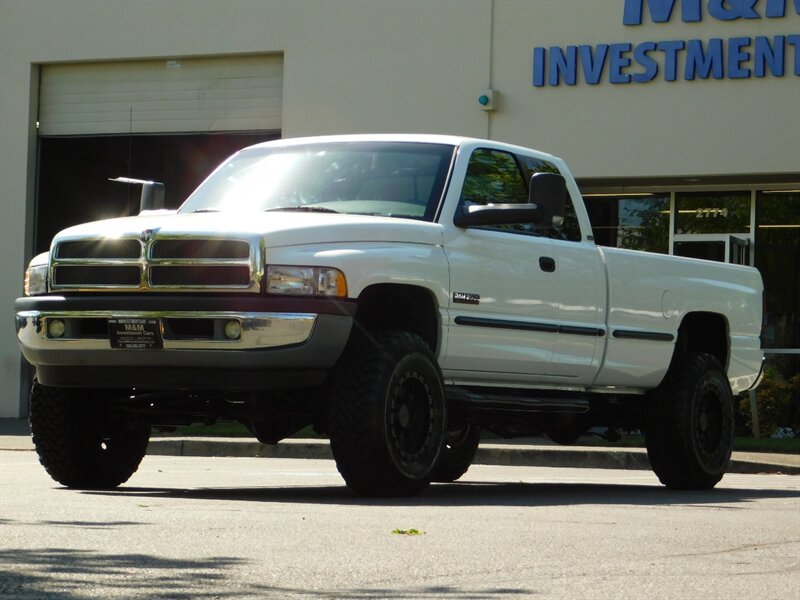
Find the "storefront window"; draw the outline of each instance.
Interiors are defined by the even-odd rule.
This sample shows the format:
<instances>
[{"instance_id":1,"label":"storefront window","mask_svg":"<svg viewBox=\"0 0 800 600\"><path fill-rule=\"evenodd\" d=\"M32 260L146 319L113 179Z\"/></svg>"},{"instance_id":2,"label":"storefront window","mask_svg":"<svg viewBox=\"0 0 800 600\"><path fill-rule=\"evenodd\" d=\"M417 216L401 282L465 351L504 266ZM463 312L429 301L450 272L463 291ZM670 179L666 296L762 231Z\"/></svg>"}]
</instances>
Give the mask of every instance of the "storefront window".
<instances>
[{"instance_id":1,"label":"storefront window","mask_svg":"<svg viewBox=\"0 0 800 600\"><path fill-rule=\"evenodd\" d=\"M766 348L800 348L800 192L782 193L760 192L757 201L756 265L764 279L766 301L764 343Z\"/></svg>"},{"instance_id":2,"label":"storefront window","mask_svg":"<svg viewBox=\"0 0 800 600\"><path fill-rule=\"evenodd\" d=\"M624 196L598 196L588 195L584 197L596 243L600 245L661 253L669 253L669 209L670 203L668 193Z\"/></svg>"},{"instance_id":3,"label":"storefront window","mask_svg":"<svg viewBox=\"0 0 800 600\"><path fill-rule=\"evenodd\" d=\"M676 234L682 234L750 233L750 201L751 195L749 191L741 192L684 192L676 194Z\"/></svg>"}]
</instances>

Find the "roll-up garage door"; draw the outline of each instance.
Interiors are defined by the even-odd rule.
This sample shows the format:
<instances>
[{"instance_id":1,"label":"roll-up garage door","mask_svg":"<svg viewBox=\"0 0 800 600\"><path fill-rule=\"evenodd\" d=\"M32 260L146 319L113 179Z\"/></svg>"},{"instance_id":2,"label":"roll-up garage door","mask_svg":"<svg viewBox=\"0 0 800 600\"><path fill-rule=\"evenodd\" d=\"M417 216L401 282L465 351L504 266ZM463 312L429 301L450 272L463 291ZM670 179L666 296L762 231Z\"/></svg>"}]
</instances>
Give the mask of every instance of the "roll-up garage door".
<instances>
[{"instance_id":1,"label":"roll-up garage door","mask_svg":"<svg viewBox=\"0 0 800 600\"><path fill-rule=\"evenodd\" d=\"M44 136L169 133L280 130L282 109L283 55L255 55L248 56L43 65L41 71L39 133Z\"/></svg>"}]
</instances>

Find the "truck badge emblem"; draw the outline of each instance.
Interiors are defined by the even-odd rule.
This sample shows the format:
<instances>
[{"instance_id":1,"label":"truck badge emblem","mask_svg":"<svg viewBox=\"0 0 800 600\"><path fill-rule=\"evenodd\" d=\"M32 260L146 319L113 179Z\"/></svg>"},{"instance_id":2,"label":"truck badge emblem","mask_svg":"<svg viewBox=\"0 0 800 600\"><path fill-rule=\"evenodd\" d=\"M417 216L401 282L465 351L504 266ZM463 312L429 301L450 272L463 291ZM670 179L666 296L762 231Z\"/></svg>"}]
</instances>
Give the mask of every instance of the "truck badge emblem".
<instances>
[{"instance_id":1,"label":"truck badge emblem","mask_svg":"<svg viewBox=\"0 0 800 600\"><path fill-rule=\"evenodd\" d=\"M154 238L155 229L146 229L139 234L139 238L142 243L145 244L149 243Z\"/></svg>"}]
</instances>

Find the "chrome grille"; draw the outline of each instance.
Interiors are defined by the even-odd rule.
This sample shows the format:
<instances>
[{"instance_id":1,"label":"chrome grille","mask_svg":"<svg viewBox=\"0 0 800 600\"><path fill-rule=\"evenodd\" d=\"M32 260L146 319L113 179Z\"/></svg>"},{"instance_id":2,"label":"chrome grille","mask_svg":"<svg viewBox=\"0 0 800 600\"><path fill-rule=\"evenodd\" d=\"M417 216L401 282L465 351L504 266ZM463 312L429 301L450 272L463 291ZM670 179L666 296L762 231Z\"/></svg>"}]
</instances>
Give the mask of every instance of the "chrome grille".
<instances>
[{"instance_id":1,"label":"chrome grille","mask_svg":"<svg viewBox=\"0 0 800 600\"><path fill-rule=\"evenodd\" d=\"M151 290L188 292L209 290L259 292L262 271L260 245L257 236L252 240L212 238L207 235L198 238L161 236L157 234L150 240L147 235L106 240L97 238L57 241L51 259L50 287L54 290L117 291L134 291L139 292Z\"/></svg>"}]
</instances>

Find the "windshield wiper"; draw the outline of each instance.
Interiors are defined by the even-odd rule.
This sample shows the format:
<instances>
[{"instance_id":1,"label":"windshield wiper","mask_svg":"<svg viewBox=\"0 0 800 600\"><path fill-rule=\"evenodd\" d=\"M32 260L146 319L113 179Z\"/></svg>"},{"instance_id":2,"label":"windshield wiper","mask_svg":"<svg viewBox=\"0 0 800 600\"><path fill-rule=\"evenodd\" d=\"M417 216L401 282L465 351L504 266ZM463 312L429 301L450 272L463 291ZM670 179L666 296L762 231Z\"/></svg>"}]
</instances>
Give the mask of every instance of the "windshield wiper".
<instances>
[{"instance_id":1,"label":"windshield wiper","mask_svg":"<svg viewBox=\"0 0 800 600\"><path fill-rule=\"evenodd\" d=\"M289 206L266 209L264 212L289 211L310 212L331 213L335 213L339 214L339 211L328 208L312 205L302 205L298 206Z\"/></svg>"},{"instance_id":2,"label":"windshield wiper","mask_svg":"<svg viewBox=\"0 0 800 600\"><path fill-rule=\"evenodd\" d=\"M191 211L192 214L197 213L208 213L223 212L219 209L215 208L202 208Z\"/></svg>"}]
</instances>

